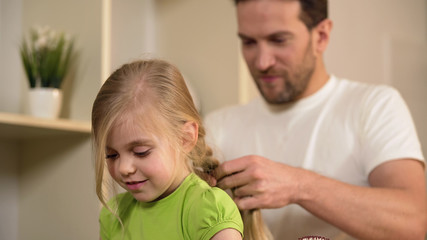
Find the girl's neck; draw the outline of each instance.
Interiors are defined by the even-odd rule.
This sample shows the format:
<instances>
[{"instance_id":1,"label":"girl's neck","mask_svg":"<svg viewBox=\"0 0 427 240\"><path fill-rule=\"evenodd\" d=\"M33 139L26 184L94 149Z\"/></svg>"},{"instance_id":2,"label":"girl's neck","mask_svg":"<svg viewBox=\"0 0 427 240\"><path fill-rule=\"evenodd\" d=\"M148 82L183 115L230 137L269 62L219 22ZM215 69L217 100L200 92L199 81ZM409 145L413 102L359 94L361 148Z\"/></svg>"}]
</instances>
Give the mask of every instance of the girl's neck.
<instances>
[{"instance_id":1,"label":"girl's neck","mask_svg":"<svg viewBox=\"0 0 427 240\"><path fill-rule=\"evenodd\" d=\"M181 171L177 170L175 172L175 176L172 178L171 183L168 189L157 199L155 201L162 199L168 196L176 190L190 173L192 172L186 168L183 168Z\"/></svg>"}]
</instances>

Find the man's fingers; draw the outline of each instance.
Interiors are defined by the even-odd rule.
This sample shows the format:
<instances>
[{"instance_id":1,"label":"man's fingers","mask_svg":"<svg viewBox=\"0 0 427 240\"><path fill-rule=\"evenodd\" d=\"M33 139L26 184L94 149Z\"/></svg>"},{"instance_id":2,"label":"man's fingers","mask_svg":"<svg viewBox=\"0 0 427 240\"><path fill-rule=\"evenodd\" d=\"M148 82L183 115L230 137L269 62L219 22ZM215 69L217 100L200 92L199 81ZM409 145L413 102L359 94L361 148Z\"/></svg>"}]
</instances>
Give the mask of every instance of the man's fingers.
<instances>
[{"instance_id":1,"label":"man's fingers","mask_svg":"<svg viewBox=\"0 0 427 240\"><path fill-rule=\"evenodd\" d=\"M243 172L239 172L226 176L217 181L217 187L224 189L230 189L239 187L248 183L244 176Z\"/></svg>"},{"instance_id":2,"label":"man's fingers","mask_svg":"<svg viewBox=\"0 0 427 240\"><path fill-rule=\"evenodd\" d=\"M241 185L237 188L236 187L233 191L234 196L239 197L255 196L261 193L255 186L253 183L247 183L249 184Z\"/></svg>"},{"instance_id":3,"label":"man's fingers","mask_svg":"<svg viewBox=\"0 0 427 240\"><path fill-rule=\"evenodd\" d=\"M246 167L246 163L244 160L244 158L239 158L228 161L227 161L219 165L215 170L215 176L217 180L220 180L225 177L232 174L243 171Z\"/></svg>"},{"instance_id":4,"label":"man's fingers","mask_svg":"<svg viewBox=\"0 0 427 240\"><path fill-rule=\"evenodd\" d=\"M255 197L251 196L247 197L237 197L233 199L240 210L245 210L258 209L262 208L262 207L259 200Z\"/></svg>"},{"instance_id":5,"label":"man's fingers","mask_svg":"<svg viewBox=\"0 0 427 240\"><path fill-rule=\"evenodd\" d=\"M213 187L217 185L217 181L216 178L210 175L207 175L207 181L210 186Z\"/></svg>"}]
</instances>

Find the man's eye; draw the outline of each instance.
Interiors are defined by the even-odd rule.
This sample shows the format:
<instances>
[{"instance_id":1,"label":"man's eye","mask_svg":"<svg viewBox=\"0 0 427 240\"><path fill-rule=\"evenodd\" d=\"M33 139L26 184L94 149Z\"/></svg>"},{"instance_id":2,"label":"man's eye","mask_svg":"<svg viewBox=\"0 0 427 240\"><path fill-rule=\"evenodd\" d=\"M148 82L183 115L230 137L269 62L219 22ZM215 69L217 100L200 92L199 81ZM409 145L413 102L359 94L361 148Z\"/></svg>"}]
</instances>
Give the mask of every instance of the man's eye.
<instances>
[{"instance_id":1,"label":"man's eye","mask_svg":"<svg viewBox=\"0 0 427 240\"><path fill-rule=\"evenodd\" d=\"M242 45L246 46L250 46L255 44L256 42L254 40L248 39L242 39L241 41Z\"/></svg>"},{"instance_id":2,"label":"man's eye","mask_svg":"<svg viewBox=\"0 0 427 240\"><path fill-rule=\"evenodd\" d=\"M276 44L282 44L286 43L286 39L282 38L274 38L270 40L272 42Z\"/></svg>"}]
</instances>

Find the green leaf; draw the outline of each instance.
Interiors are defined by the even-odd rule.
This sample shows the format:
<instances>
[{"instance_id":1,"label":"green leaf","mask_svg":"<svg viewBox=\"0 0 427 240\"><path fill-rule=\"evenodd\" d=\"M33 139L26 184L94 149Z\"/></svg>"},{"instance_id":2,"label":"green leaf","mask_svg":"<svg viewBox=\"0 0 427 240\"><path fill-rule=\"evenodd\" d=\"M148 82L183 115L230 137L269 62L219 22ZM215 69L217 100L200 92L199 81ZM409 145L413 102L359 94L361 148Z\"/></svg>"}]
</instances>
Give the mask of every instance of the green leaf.
<instances>
[{"instance_id":1,"label":"green leaf","mask_svg":"<svg viewBox=\"0 0 427 240\"><path fill-rule=\"evenodd\" d=\"M24 38L20 47L20 53L23 65L26 75L31 87L36 87L39 81L41 87L51 87L60 88L62 82L68 72L72 61L72 57L74 50L74 40L66 40L64 33L56 34L50 35L48 28L48 33L43 36L38 35L39 32L34 29L31 29L28 43ZM42 36L44 40L40 42L38 42Z\"/></svg>"},{"instance_id":2,"label":"green leaf","mask_svg":"<svg viewBox=\"0 0 427 240\"><path fill-rule=\"evenodd\" d=\"M34 59L32 54L31 54L25 41L24 40L24 44L21 45L20 49L20 53L25 72L31 88L34 88L36 85L36 81L37 75L36 77L36 72L35 68L36 68Z\"/></svg>"}]
</instances>

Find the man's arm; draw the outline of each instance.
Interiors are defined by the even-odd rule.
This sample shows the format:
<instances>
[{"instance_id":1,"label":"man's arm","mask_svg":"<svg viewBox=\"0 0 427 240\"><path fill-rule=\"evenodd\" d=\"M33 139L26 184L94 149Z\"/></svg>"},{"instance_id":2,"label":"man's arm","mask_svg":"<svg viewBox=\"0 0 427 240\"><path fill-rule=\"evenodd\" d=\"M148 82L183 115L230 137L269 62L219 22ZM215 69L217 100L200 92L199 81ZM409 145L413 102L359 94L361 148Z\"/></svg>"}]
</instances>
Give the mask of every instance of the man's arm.
<instances>
[{"instance_id":1,"label":"man's arm","mask_svg":"<svg viewBox=\"0 0 427 240\"><path fill-rule=\"evenodd\" d=\"M362 187L348 184L322 176L307 170L292 167L257 156L248 156L223 163L217 170L218 186L224 189L234 189L235 201L240 209L267 208L278 208L293 203L298 204L316 216L321 218L357 238L362 239L424 239L427 224L426 195L424 172L423 164L419 161L408 159L393 160L380 165L373 170L369 177L370 187Z\"/></svg>"}]
</instances>

